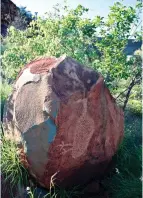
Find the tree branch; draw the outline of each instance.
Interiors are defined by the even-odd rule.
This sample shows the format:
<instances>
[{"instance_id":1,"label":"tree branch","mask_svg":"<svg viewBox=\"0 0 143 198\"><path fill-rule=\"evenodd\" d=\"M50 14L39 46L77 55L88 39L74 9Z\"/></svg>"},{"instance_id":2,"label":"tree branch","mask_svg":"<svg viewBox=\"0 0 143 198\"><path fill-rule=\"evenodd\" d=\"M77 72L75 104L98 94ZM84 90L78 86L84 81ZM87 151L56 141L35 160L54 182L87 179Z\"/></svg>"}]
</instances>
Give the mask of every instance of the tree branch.
<instances>
[{"instance_id":1,"label":"tree branch","mask_svg":"<svg viewBox=\"0 0 143 198\"><path fill-rule=\"evenodd\" d=\"M125 92L129 89L127 87L125 90L118 95L115 99L116 100Z\"/></svg>"},{"instance_id":2,"label":"tree branch","mask_svg":"<svg viewBox=\"0 0 143 198\"><path fill-rule=\"evenodd\" d=\"M132 79L132 80L128 88L128 91L127 92L125 101L124 102L123 109L124 111L126 107L129 99L130 95L132 89L136 83L135 79Z\"/></svg>"}]
</instances>

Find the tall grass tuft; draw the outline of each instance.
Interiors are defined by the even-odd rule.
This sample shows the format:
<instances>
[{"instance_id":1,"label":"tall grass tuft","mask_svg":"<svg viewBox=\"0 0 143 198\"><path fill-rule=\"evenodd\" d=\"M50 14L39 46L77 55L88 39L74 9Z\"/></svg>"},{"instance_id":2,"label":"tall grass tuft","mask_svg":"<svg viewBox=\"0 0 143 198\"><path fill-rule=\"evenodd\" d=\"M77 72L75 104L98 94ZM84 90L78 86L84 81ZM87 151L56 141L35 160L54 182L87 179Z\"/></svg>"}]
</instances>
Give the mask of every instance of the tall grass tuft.
<instances>
[{"instance_id":1,"label":"tall grass tuft","mask_svg":"<svg viewBox=\"0 0 143 198\"><path fill-rule=\"evenodd\" d=\"M2 182L6 183L4 184L9 184L7 189L7 186L8 185L4 185L6 189L2 189L2 191L9 191L9 192L13 198L13 191L16 187L18 193L18 188L22 187L28 184L28 173L21 163L18 154L18 152L16 144L13 142L4 138L2 134L1 143L1 172L3 176L4 181Z\"/></svg>"}]
</instances>

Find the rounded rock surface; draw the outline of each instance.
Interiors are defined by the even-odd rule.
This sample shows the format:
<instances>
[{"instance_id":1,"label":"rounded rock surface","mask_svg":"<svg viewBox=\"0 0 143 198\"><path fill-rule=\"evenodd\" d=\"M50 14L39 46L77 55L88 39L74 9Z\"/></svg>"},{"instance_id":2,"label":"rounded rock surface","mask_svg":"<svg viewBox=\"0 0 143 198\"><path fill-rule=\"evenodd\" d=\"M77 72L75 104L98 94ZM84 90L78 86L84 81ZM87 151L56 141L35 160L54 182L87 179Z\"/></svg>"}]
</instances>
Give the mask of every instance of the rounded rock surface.
<instances>
[{"instance_id":1,"label":"rounded rock surface","mask_svg":"<svg viewBox=\"0 0 143 198\"><path fill-rule=\"evenodd\" d=\"M64 187L70 187L75 185L84 184L94 177L99 178L103 175L106 170L122 139L123 135L123 125L124 119L123 112L116 104L114 99L105 85L103 77L98 73L89 68L85 67L69 57L63 56L59 58L53 58L55 57L37 59L28 64L21 70L15 83L14 91L10 97L5 108L4 123L6 137L14 140L20 145L21 159L33 177L35 177L41 186L49 188L51 180Z\"/></svg>"}]
</instances>

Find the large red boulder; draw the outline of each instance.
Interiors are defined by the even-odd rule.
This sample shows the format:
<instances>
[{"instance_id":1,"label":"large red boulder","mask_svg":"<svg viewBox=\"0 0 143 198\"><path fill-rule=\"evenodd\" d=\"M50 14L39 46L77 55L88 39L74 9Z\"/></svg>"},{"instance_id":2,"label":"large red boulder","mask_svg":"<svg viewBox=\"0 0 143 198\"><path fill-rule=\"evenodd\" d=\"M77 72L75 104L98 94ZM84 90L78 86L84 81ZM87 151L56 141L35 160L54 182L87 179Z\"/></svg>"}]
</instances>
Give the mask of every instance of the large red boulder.
<instances>
[{"instance_id":1,"label":"large red boulder","mask_svg":"<svg viewBox=\"0 0 143 198\"><path fill-rule=\"evenodd\" d=\"M74 185L84 184L93 178L99 179L105 172L109 163L114 155L123 136L123 112L116 104L114 99L105 85L103 77L98 73L89 68L85 67L69 57L63 56L59 58L43 58L35 60L24 67L21 71L15 83L14 90L7 103L5 110L4 122L5 130L5 136L16 141L19 146L20 156L22 161L29 171L43 187L49 188L51 179L57 184L64 187L70 187Z\"/></svg>"}]
</instances>

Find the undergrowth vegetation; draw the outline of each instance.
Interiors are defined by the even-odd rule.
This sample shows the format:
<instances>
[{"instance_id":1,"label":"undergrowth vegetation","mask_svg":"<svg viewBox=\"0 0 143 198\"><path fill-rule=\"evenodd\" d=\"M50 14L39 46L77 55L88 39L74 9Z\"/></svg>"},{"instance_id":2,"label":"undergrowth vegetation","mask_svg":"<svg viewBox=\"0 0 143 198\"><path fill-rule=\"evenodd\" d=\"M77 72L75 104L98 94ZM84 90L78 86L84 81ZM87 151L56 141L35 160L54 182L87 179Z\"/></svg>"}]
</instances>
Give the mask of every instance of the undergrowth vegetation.
<instances>
[{"instance_id":1,"label":"undergrowth vegetation","mask_svg":"<svg viewBox=\"0 0 143 198\"><path fill-rule=\"evenodd\" d=\"M2 171L5 175L6 180L10 180L11 184L12 187L19 183L21 184L25 182L23 180L27 179L27 175L26 172L27 172L22 165L18 156L18 151L17 147L15 143L9 140L7 140L4 138L2 138L2 147L1 152L2 150L1 163L1 167ZM24 174L24 178L23 175L23 170L25 170Z\"/></svg>"},{"instance_id":2,"label":"undergrowth vegetation","mask_svg":"<svg viewBox=\"0 0 143 198\"><path fill-rule=\"evenodd\" d=\"M125 136L123 141L119 148L118 153L114 156L113 160L115 160L116 164L116 168L113 173L112 171L110 175L110 176L105 179L103 183L108 190L109 194L110 194L109 197L114 198L141 198L142 196L142 120L141 116L139 116L129 111L125 112Z\"/></svg>"},{"instance_id":3,"label":"undergrowth vegetation","mask_svg":"<svg viewBox=\"0 0 143 198\"><path fill-rule=\"evenodd\" d=\"M4 106L6 101L12 90L12 86L6 82L3 83L3 85L1 81L0 84L0 88L1 102L1 121L3 116L4 110Z\"/></svg>"}]
</instances>

